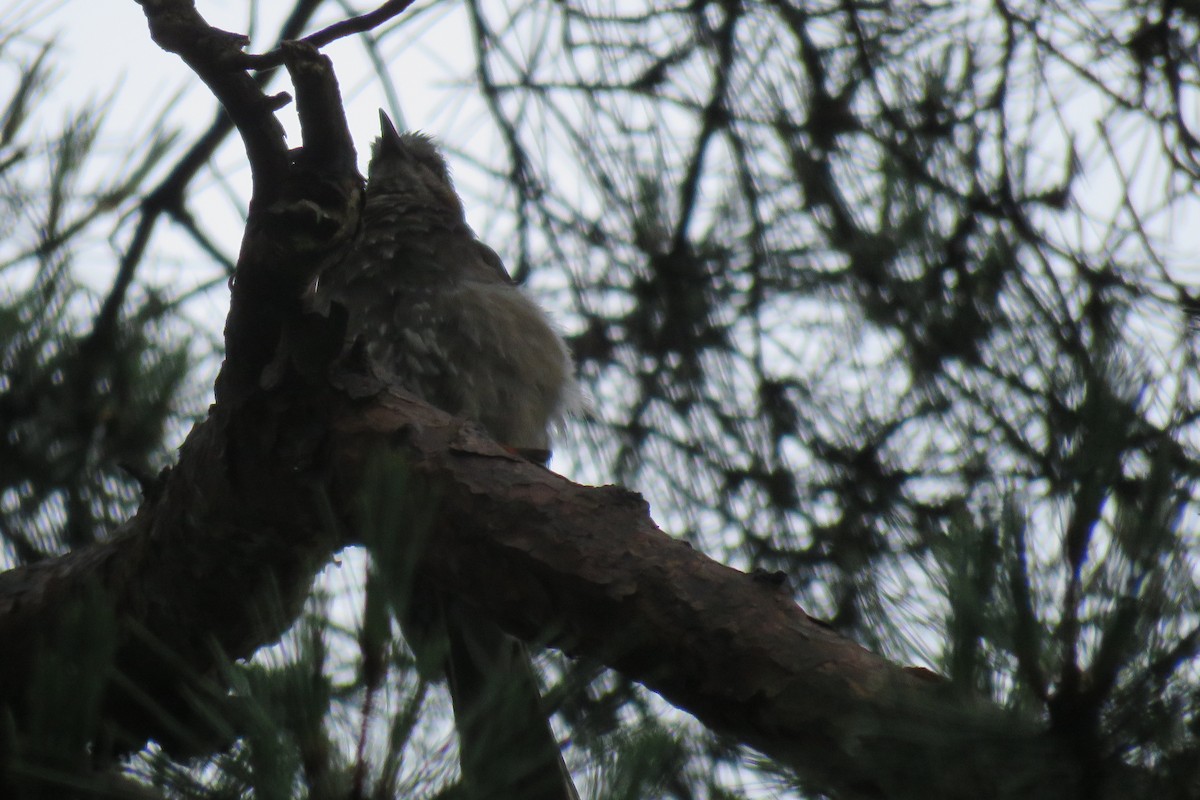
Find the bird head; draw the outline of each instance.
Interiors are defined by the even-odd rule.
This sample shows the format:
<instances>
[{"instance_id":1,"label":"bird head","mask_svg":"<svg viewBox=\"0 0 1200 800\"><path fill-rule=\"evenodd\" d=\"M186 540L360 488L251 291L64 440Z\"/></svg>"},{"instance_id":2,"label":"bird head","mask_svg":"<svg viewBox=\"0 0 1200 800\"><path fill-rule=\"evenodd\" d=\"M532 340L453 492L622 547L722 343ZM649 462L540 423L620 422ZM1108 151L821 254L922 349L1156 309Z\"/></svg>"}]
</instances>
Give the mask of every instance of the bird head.
<instances>
[{"instance_id":1,"label":"bird head","mask_svg":"<svg viewBox=\"0 0 1200 800\"><path fill-rule=\"evenodd\" d=\"M454 189L448 166L433 137L420 132L398 132L386 113L380 109L380 135L374 143L368 170L367 196L374 194L404 194L427 199L434 199L450 207L461 210L461 204Z\"/></svg>"}]
</instances>

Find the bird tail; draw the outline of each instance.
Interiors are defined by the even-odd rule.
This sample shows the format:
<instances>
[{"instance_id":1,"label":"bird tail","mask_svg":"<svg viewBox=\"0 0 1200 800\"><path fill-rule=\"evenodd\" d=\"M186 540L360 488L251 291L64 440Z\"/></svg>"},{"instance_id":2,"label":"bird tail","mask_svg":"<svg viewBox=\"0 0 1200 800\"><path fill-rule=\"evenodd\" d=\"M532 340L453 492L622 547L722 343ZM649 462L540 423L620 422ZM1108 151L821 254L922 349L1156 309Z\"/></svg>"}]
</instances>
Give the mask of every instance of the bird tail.
<instances>
[{"instance_id":1,"label":"bird tail","mask_svg":"<svg viewBox=\"0 0 1200 800\"><path fill-rule=\"evenodd\" d=\"M487 620L475 617L457 604L449 601L443 609L448 646L446 671L459 735L461 765L468 796L474 800L580 800L562 757L559 747L542 706L536 674L526 646Z\"/></svg>"}]
</instances>

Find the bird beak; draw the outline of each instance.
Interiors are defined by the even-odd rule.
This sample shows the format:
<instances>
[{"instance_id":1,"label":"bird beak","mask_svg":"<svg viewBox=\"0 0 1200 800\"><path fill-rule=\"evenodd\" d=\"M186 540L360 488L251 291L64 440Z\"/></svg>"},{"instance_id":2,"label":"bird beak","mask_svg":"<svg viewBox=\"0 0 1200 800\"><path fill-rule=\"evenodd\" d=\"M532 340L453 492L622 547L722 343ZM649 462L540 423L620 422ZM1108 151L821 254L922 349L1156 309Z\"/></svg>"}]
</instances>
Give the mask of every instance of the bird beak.
<instances>
[{"instance_id":1,"label":"bird beak","mask_svg":"<svg viewBox=\"0 0 1200 800\"><path fill-rule=\"evenodd\" d=\"M379 109L380 127L380 148L384 151L389 151L398 152L402 150L400 134L397 131L393 123L383 109Z\"/></svg>"}]
</instances>

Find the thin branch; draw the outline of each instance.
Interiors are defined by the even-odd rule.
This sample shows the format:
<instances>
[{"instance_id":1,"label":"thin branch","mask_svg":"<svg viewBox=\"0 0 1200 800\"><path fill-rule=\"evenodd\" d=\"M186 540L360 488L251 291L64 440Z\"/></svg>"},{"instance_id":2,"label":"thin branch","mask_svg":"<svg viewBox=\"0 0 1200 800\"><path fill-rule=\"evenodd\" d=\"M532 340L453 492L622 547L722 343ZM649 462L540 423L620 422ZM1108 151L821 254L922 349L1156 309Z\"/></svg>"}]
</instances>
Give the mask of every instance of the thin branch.
<instances>
[{"instance_id":1,"label":"thin branch","mask_svg":"<svg viewBox=\"0 0 1200 800\"><path fill-rule=\"evenodd\" d=\"M291 100L287 95L265 96L259 85L239 63L248 40L244 35L220 30L209 25L191 3L180 0L139 0L146 15L152 39L165 50L176 54L203 80L220 102L238 130L245 145L253 179L254 193L252 203L271 204L280 190L289 164L283 129L273 112Z\"/></svg>"},{"instance_id":2,"label":"thin branch","mask_svg":"<svg viewBox=\"0 0 1200 800\"><path fill-rule=\"evenodd\" d=\"M369 31L397 16L409 8L415 0L389 0L376 10L338 22L303 38L301 41L318 49L342 38ZM265 70L277 67L284 63L285 55L281 46L262 54L242 54L238 59L241 66L251 69Z\"/></svg>"}]
</instances>

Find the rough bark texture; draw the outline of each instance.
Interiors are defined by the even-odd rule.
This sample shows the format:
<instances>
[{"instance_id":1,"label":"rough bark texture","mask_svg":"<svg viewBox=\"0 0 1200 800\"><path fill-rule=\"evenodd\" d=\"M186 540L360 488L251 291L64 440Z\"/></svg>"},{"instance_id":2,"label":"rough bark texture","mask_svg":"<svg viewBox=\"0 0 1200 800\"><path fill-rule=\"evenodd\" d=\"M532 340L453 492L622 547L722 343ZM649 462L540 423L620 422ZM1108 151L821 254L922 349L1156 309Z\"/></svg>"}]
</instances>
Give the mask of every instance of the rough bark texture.
<instances>
[{"instance_id":1,"label":"rough bark texture","mask_svg":"<svg viewBox=\"0 0 1200 800\"><path fill-rule=\"evenodd\" d=\"M57 558L0 574L0 705L13 711L19 721L27 716L26 691L59 631L99 599L107 601L117 622L113 668L120 677L106 688L107 723L118 749L136 748L152 737L182 752L209 749L221 732L196 730L184 692L206 693L202 681L211 678L219 652L238 658L277 638L296 616L317 571L332 555L336 542L322 530L317 499L303 469L313 451L281 454L268 433L216 411L196 427L181 450L179 465L164 478L162 487L110 541ZM188 727L201 741L179 741L179 732ZM259 409L243 409L242 420L261 419ZM231 451L226 442L240 438L246 444ZM82 663L81 669L103 670L105 665Z\"/></svg>"},{"instance_id":2,"label":"rough bark texture","mask_svg":"<svg viewBox=\"0 0 1200 800\"><path fill-rule=\"evenodd\" d=\"M319 525L321 498L329 497L339 518L353 521L364 470L392 463L397 486L418 487L434 522L424 564L432 577L512 633L602 661L656 691L712 728L764 752L826 789L863 797L1060 797L1068 794L1072 776L1058 773L1056 748L1033 729L984 705L952 696L942 682L905 671L834 633L805 614L776 580L727 568L657 530L639 496L617 487L583 487L509 454L473 428L415 400L393 394L362 401L303 396L293 391L225 419L217 413L192 433L159 498L147 504L114 542L0 576L0 704L18 708L39 631L49 630L92 580L103 585L124 623L115 660L123 677L159 705L182 715L186 706L178 691L188 672L204 674L214 666L213 640L237 657L275 639L304 596L313 572L341 546ZM117 690L111 712L130 745L145 737L170 738L172 733ZM231 425L241 445L231 454L212 433Z\"/></svg>"},{"instance_id":3,"label":"rough bark texture","mask_svg":"<svg viewBox=\"0 0 1200 800\"><path fill-rule=\"evenodd\" d=\"M1069 797L1076 779L1056 746L1033 725L952 690L932 673L898 667L828 629L797 606L780 575L750 575L720 564L658 530L640 496L619 487L586 487L511 456L476 431L418 402L393 394L337 420L336 472L344 481L388 438L405 453L404 481L436 501L425 566L434 579L515 635L598 660L649 687L711 728L772 756L824 790L852 797ZM339 488L342 505L352 501L354 482Z\"/></svg>"}]
</instances>

